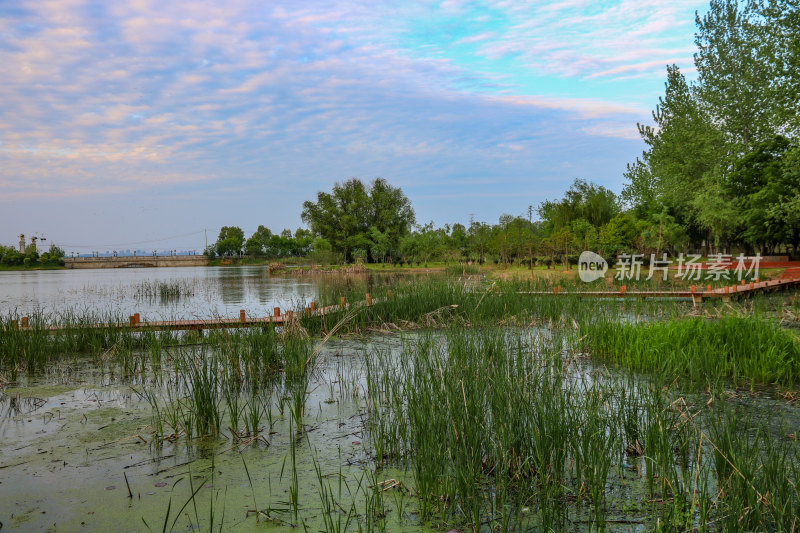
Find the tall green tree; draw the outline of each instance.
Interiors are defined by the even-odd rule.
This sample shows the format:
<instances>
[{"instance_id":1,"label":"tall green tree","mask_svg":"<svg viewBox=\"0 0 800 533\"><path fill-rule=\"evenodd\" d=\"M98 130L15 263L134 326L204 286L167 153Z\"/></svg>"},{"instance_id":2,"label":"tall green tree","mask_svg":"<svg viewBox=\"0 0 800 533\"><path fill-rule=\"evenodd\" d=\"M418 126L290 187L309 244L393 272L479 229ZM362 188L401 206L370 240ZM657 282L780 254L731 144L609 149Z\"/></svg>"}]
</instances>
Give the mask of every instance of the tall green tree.
<instances>
[{"instance_id":1,"label":"tall green tree","mask_svg":"<svg viewBox=\"0 0 800 533\"><path fill-rule=\"evenodd\" d=\"M244 233L241 228L234 226L226 226L221 228L215 247L216 249L216 253L221 256L233 256L241 253L244 242Z\"/></svg>"},{"instance_id":2,"label":"tall green tree","mask_svg":"<svg viewBox=\"0 0 800 533\"><path fill-rule=\"evenodd\" d=\"M774 121L777 126L777 133L792 137L800 136L800 29L800 0L771 0L759 2L755 8L764 21L758 29L760 57L771 65L773 76L770 85L770 95L775 114Z\"/></svg>"},{"instance_id":3,"label":"tall green tree","mask_svg":"<svg viewBox=\"0 0 800 533\"><path fill-rule=\"evenodd\" d=\"M548 236L561 229L569 228L575 220L584 219L597 227L606 223L618 214L621 209L619 200L613 192L602 186L577 178L566 192L563 199L555 201L545 201L541 203L537 210Z\"/></svg>"},{"instance_id":4,"label":"tall green tree","mask_svg":"<svg viewBox=\"0 0 800 533\"><path fill-rule=\"evenodd\" d=\"M714 127L711 116L706 112L677 66L668 65L664 93L652 114L653 125L637 124L639 132L647 147L640 158L624 173L628 181L622 195L628 203L640 207L634 211L643 219L652 213L659 213L665 210L681 224L689 228L701 229L696 206L692 200L708 185L704 179L716 166L724 166L726 158L722 134Z\"/></svg>"},{"instance_id":5,"label":"tall green tree","mask_svg":"<svg viewBox=\"0 0 800 533\"><path fill-rule=\"evenodd\" d=\"M737 214L741 221L741 227L738 236L752 250L757 250L763 253L772 253L779 243L792 243L793 233L790 220L785 217L776 217L774 207L791 201L792 197L798 194L800 187L792 168L793 147L790 141L782 136L777 136L762 143L753 151L745 155L736 162L727 182L727 188L736 208Z\"/></svg>"},{"instance_id":6,"label":"tall green tree","mask_svg":"<svg viewBox=\"0 0 800 533\"><path fill-rule=\"evenodd\" d=\"M262 257L266 255L268 243L272 235L271 231L263 225L259 225L257 229L250 238L248 238L245 244L245 253L250 256L257 257Z\"/></svg>"},{"instance_id":7,"label":"tall green tree","mask_svg":"<svg viewBox=\"0 0 800 533\"><path fill-rule=\"evenodd\" d=\"M375 244L372 238L374 229L387 239L389 249L396 249L401 238L408 233L415 222L415 216L410 202L400 188L391 187L383 178L376 178L368 187L359 180L354 178L342 183L336 183L331 193L318 192L316 202L306 201L303 205L302 218L310 227L314 234L327 240L335 251L343 253L347 261L352 260L354 250L366 250L368 261L374 261L372 250Z\"/></svg>"},{"instance_id":8,"label":"tall green tree","mask_svg":"<svg viewBox=\"0 0 800 533\"><path fill-rule=\"evenodd\" d=\"M698 74L698 90L700 98L715 120L716 125L723 131L732 157L737 158L754 149L756 145L776 132L781 113L777 111L781 104L774 98L778 95L770 88L778 74L776 63L762 43L767 34L762 30L764 21L758 10L758 3L753 0L741 6L739 0L711 0L708 11L702 16L696 15L697 30L695 36L697 51L694 58Z\"/></svg>"}]
</instances>

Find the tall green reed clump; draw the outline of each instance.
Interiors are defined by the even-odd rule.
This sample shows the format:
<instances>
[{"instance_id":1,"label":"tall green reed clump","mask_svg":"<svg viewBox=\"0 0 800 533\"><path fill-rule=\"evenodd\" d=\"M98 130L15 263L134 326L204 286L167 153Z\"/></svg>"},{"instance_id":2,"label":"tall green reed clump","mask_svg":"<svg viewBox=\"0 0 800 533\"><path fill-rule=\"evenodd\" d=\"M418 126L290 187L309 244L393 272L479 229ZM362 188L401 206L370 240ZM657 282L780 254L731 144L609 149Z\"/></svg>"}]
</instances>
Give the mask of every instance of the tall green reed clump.
<instances>
[{"instance_id":1,"label":"tall green reed clump","mask_svg":"<svg viewBox=\"0 0 800 533\"><path fill-rule=\"evenodd\" d=\"M109 364L121 362L124 371L131 373L142 370L145 352L152 354L160 352L162 347L179 342L181 333L136 331L126 327L127 319L111 314L102 314L67 310L60 313L45 313L40 311L30 314L27 328L21 328L21 317L15 314L0 316L0 371L9 373L14 380L20 371L31 373L42 370L50 363L61 361L74 361L79 357L88 355ZM50 327L56 327L59 331L53 332Z\"/></svg>"},{"instance_id":2,"label":"tall green reed clump","mask_svg":"<svg viewBox=\"0 0 800 533\"><path fill-rule=\"evenodd\" d=\"M555 296L536 294L536 286L529 281L487 282L466 281L443 277L403 280L390 288L380 287L372 292L373 304L368 307L364 305L365 294L361 293L350 296L347 300L351 306L357 305L361 308L344 327L344 331L354 332L377 327L388 329L434 328L455 325L516 325L527 326L533 323L552 322L567 322L573 324L589 317L604 313L615 316L622 312L635 314L648 313L658 308L650 302L631 301L621 302L588 302L575 295ZM343 313L333 313L326 316L301 316L300 321L309 332L328 331L340 320Z\"/></svg>"},{"instance_id":3,"label":"tall green reed clump","mask_svg":"<svg viewBox=\"0 0 800 533\"><path fill-rule=\"evenodd\" d=\"M800 343L797 338L774 323L752 318L724 317L713 320L693 318L669 322L625 323L617 321L598 321L581 325L585 346L596 357L614 362L635 370L676 377L685 376L702 383L714 383L722 377L731 377L735 383L749 382L772 383L791 385L800 381Z\"/></svg>"},{"instance_id":4,"label":"tall green reed clump","mask_svg":"<svg viewBox=\"0 0 800 533\"><path fill-rule=\"evenodd\" d=\"M404 464L411 469L421 514L426 518L476 528L483 524L512 530L531 518L522 510L529 505L536 509L535 521L547 528L562 529L568 516L563 503L566 494L586 491L595 510L594 520L601 520L605 512L605 490L610 467L595 468L604 457L614 457L613 449L619 445L606 404L591 399L603 394L604 384L566 381L560 354L550 348L561 345L561 339L542 339L504 330L455 330L440 335L424 334L414 346L406 346L398 360L388 352L376 352L368 359L367 376L369 395L369 437L379 464ZM583 462L574 475L568 465L578 452L580 435L591 445L580 451Z\"/></svg>"},{"instance_id":5,"label":"tall green reed clump","mask_svg":"<svg viewBox=\"0 0 800 533\"><path fill-rule=\"evenodd\" d=\"M409 470L420 516L441 527L559 530L585 526L604 530L609 520L627 519L667 530L713 530L720 524L746 523L749 530L790 530L792 517L797 516L797 474L800 469L795 441L777 438L787 431L770 429L767 419L744 423L723 400L712 404L680 395L668 375L642 379L632 374L620 374L565 356L561 348L568 344L558 331L535 336L517 330L453 329L438 333L429 331L406 343L401 353L375 349L367 358L367 438L378 467L399 466Z\"/></svg>"},{"instance_id":6,"label":"tall green reed clump","mask_svg":"<svg viewBox=\"0 0 800 533\"><path fill-rule=\"evenodd\" d=\"M133 287L133 297L138 300L147 301L159 301L162 303L171 303L179 301L182 298L188 298L194 296L198 280L182 280L168 280L164 281L150 280L141 282Z\"/></svg>"},{"instance_id":7,"label":"tall green reed clump","mask_svg":"<svg viewBox=\"0 0 800 533\"><path fill-rule=\"evenodd\" d=\"M166 398L150 391L142 393L152 406L153 430L161 439L174 440L182 436L190 439L220 435L226 427L234 440L252 439L262 434L264 418L272 428L272 403L275 395L288 398L292 414L298 422L304 411L314 360L309 339L290 337L280 340L273 328L259 329L212 332L204 344L179 348L172 358L174 370L164 387Z\"/></svg>"},{"instance_id":8,"label":"tall green reed clump","mask_svg":"<svg viewBox=\"0 0 800 533\"><path fill-rule=\"evenodd\" d=\"M788 428L781 426L779 436L769 430L769 421L742 414L729 406L725 406L719 415L711 419L708 434L714 444L711 453L716 483L719 521L721 530L747 530L792 531L800 527L800 495L797 487L800 482L800 456L796 442L782 438Z\"/></svg>"}]
</instances>

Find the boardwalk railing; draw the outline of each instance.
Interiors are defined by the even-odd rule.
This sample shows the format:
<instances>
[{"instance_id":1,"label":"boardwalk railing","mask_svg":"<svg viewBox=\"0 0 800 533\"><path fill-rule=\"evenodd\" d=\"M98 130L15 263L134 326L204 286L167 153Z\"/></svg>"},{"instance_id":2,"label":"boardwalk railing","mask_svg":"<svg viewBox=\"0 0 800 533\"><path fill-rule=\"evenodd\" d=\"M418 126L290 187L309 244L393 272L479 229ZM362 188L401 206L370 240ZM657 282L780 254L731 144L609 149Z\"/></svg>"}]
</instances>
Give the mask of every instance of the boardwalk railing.
<instances>
[{"instance_id":1,"label":"boardwalk railing","mask_svg":"<svg viewBox=\"0 0 800 533\"><path fill-rule=\"evenodd\" d=\"M570 291L564 292L560 286L554 287L552 291L537 291L523 292L526 294L548 296L571 296L601 298L684 298L691 299L697 303L702 302L706 299L718 298L725 302L730 301L735 298L746 297L755 293L781 290L800 285L800 273L795 277L794 275L774 280L747 282L743 281L738 285L723 286L713 289L708 285L705 290L692 285L688 290L638 291L628 291L627 286L623 285L619 290L595 291Z\"/></svg>"},{"instance_id":2,"label":"boardwalk railing","mask_svg":"<svg viewBox=\"0 0 800 533\"><path fill-rule=\"evenodd\" d=\"M280 307L274 307L272 316L248 317L245 310L240 310L238 318L217 318L186 320L162 321L141 321L139 312L129 316L129 323L99 323L82 325L79 327L87 329L124 328L141 331L200 331L214 329L227 329L261 327L273 325L283 325L298 319L297 313L291 310L281 313ZM306 317L324 316L343 311L352 307L343 296L338 304L318 308L316 302L312 302L305 308L304 313ZM22 317L20 321L12 320L11 327L16 330L35 330L46 331L54 334L71 329L65 326L53 325L40 327L32 326L28 317ZM365 300L353 305L360 306L370 306L379 300L366 293Z\"/></svg>"}]
</instances>

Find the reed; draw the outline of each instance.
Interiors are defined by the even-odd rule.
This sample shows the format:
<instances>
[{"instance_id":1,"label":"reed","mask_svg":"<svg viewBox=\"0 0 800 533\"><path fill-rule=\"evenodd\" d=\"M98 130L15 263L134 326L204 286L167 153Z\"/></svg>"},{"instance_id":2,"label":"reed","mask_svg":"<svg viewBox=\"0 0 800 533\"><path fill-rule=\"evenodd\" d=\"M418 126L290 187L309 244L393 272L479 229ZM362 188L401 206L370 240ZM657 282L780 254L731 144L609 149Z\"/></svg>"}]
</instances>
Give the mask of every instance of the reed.
<instances>
[{"instance_id":1,"label":"reed","mask_svg":"<svg viewBox=\"0 0 800 533\"><path fill-rule=\"evenodd\" d=\"M595 357L615 363L637 371L661 374L676 377L687 377L702 385L717 382L720 377L731 378L736 385L750 382L792 385L800 381L800 343L794 335L772 322L752 318L734 317L722 317L712 321L696 318L665 322L630 323L604 320L582 324L581 331L584 336L583 346Z\"/></svg>"}]
</instances>

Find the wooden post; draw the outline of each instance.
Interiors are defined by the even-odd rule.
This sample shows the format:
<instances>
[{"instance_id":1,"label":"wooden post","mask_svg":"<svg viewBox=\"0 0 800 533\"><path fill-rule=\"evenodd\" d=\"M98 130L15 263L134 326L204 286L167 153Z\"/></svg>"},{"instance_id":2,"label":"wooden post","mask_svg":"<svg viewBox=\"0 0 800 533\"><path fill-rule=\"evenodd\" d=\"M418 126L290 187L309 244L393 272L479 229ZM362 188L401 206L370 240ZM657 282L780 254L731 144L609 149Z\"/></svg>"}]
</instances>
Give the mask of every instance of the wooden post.
<instances>
[{"instance_id":1,"label":"wooden post","mask_svg":"<svg viewBox=\"0 0 800 533\"><path fill-rule=\"evenodd\" d=\"M691 293L694 294L696 293L696 285L692 285L691 288Z\"/></svg>"},{"instance_id":2,"label":"wooden post","mask_svg":"<svg viewBox=\"0 0 800 533\"><path fill-rule=\"evenodd\" d=\"M280 308L278 307L274 307L273 312L273 316L275 317L279 317L280 315Z\"/></svg>"},{"instance_id":3,"label":"wooden post","mask_svg":"<svg viewBox=\"0 0 800 533\"><path fill-rule=\"evenodd\" d=\"M712 287L709 283L707 286L707 291L709 291L709 293L712 289Z\"/></svg>"},{"instance_id":4,"label":"wooden post","mask_svg":"<svg viewBox=\"0 0 800 533\"><path fill-rule=\"evenodd\" d=\"M139 325L140 321L140 315L139 313L135 313L134 316L135 320L135 324L133 325Z\"/></svg>"},{"instance_id":5,"label":"wooden post","mask_svg":"<svg viewBox=\"0 0 800 533\"><path fill-rule=\"evenodd\" d=\"M22 320L22 326L23 328L27 328L29 323L29 318L27 317L22 317L21 322Z\"/></svg>"},{"instance_id":6,"label":"wooden post","mask_svg":"<svg viewBox=\"0 0 800 533\"><path fill-rule=\"evenodd\" d=\"M724 293L727 294L729 293L729 288L730 287L726 286L724 288Z\"/></svg>"},{"instance_id":7,"label":"wooden post","mask_svg":"<svg viewBox=\"0 0 800 533\"><path fill-rule=\"evenodd\" d=\"M340 297L340 301L339 306L341 310L344 310L346 306L346 298L344 297Z\"/></svg>"},{"instance_id":8,"label":"wooden post","mask_svg":"<svg viewBox=\"0 0 800 533\"><path fill-rule=\"evenodd\" d=\"M312 301L311 303L310 301L310 307L311 311L315 311L316 309L316 302Z\"/></svg>"},{"instance_id":9,"label":"wooden post","mask_svg":"<svg viewBox=\"0 0 800 533\"><path fill-rule=\"evenodd\" d=\"M130 315L129 318L129 326L131 326L131 327L136 325L136 322L135 315Z\"/></svg>"},{"instance_id":10,"label":"wooden post","mask_svg":"<svg viewBox=\"0 0 800 533\"><path fill-rule=\"evenodd\" d=\"M743 287L746 283L746 282L743 278L740 282L740 283Z\"/></svg>"},{"instance_id":11,"label":"wooden post","mask_svg":"<svg viewBox=\"0 0 800 533\"><path fill-rule=\"evenodd\" d=\"M371 306L372 304L372 299L370 293L366 293L366 304L367 306Z\"/></svg>"},{"instance_id":12,"label":"wooden post","mask_svg":"<svg viewBox=\"0 0 800 533\"><path fill-rule=\"evenodd\" d=\"M245 323L246 321L246 314L244 309L240 310L239 319L241 323Z\"/></svg>"}]
</instances>

